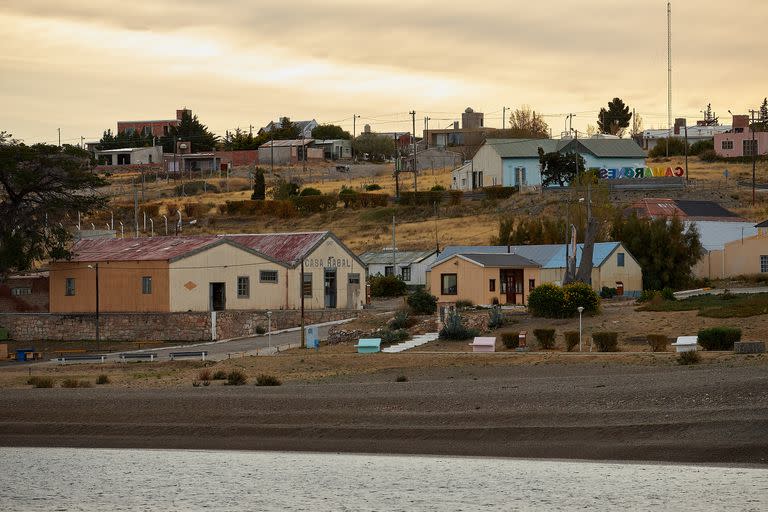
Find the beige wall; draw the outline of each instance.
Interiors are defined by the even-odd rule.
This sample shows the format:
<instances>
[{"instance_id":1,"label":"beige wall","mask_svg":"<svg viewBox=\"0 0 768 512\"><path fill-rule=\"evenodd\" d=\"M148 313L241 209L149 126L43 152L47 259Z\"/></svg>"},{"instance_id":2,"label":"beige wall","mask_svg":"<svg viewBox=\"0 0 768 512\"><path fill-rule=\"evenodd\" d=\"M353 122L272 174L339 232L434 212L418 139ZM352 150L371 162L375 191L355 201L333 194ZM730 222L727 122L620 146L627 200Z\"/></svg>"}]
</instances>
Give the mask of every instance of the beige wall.
<instances>
[{"instance_id":1,"label":"beige wall","mask_svg":"<svg viewBox=\"0 0 768 512\"><path fill-rule=\"evenodd\" d=\"M642 270L640 266L637 262L621 244L607 259L598 269L593 269L592 277L593 289L599 291L604 286L611 288L615 288L617 282L622 282L624 286L624 294L634 292L638 294L642 291ZM618 267L618 253L624 253L624 267Z\"/></svg>"},{"instance_id":2,"label":"beige wall","mask_svg":"<svg viewBox=\"0 0 768 512\"><path fill-rule=\"evenodd\" d=\"M117 261L115 262L99 262L99 300L100 312L169 312L168 262L164 261ZM56 262L51 264L50 277L50 312L55 313L84 312L94 312L96 291L95 270L88 267L89 262ZM145 275L152 278L151 294L143 294L142 289L142 279ZM75 278L75 295L69 296L65 295L67 278Z\"/></svg>"},{"instance_id":3,"label":"beige wall","mask_svg":"<svg viewBox=\"0 0 768 512\"><path fill-rule=\"evenodd\" d=\"M466 260L458 256L454 256L432 268L428 275L429 290L441 303L450 302L455 302L459 300L469 300L478 305L485 305L492 304L495 297L502 304L506 304L506 294L501 294L501 269L494 267L483 267L475 263ZM523 269L523 293L516 296L516 304L526 304L529 292L529 280L534 278L536 287L541 283L540 269L532 267ZM457 295L441 295L441 274L447 274L452 273L457 274ZM495 291L490 291L490 279L495 279Z\"/></svg>"},{"instance_id":4,"label":"beige wall","mask_svg":"<svg viewBox=\"0 0 768 512\"><path fill-rule=\"evenodd\" d=\"M755 236L731 242L725 245L723 250L715 250L707 252L693 268L694 277L703 278L718 279L741 275L756 274L761 273L760 262L760 255L768 255L768 234L762 233Z\"/></svg>"},{"instance_id":5,"label":"beige wall","mask_svg":"<svg viewBox=\"0 0 768 512\"><path fill-rule=\"evenodd\" d=\"M693 275L698 278L721 279L725 270L723 257L724 251L722 250L713 250L705 253L703 257L693 266L692 271Z\"/></svg>"},{"instance_id":6,"label":"beige wall","mask_svg":"<svg viewBox=\"0 0 768 512\"><path fill-rule=\"evenodd\" d=\"M331 238L327 238L324 242L313 251L304 261L304 273L312 275L312 298L305 298L305 309L322 309L324 305L324 272L326 268L336 269L337 301L337 308L361 309L365 301L366 269L346 249ZM300 307L300 301L299 288L292 289L291 301ZM349 284L349 274L359 274L359 284ZM296 267L297 281L301 279L300 274L300 269Z\"/></svg>"}]
</instances>

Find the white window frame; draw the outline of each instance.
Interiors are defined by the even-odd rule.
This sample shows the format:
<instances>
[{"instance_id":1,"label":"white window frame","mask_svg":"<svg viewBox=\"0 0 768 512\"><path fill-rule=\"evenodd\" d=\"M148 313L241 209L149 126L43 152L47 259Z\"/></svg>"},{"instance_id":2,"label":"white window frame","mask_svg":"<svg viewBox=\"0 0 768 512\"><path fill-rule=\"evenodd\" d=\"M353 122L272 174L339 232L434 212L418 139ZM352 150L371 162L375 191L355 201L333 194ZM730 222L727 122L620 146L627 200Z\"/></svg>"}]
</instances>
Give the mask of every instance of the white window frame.
<instances>
[{"instance_id":1,"label":"white window frame","mask_svg":"<svg viewBox=\"0 0 768 512\"><path fill-rule=\"evenodd\" d=\"M269 284L278 284L279 280L279 274L277 270L259 270L259 282ZM265 274L274 274L274 280L270 279L265 279Z\"/></svg>"},{"instance_id":2,"label":"white window frame","mask_svg":"<svg viewBox=\"0 0 768 512\"><path fill-rule=\"evenodd\" d=\"M246 299L250 297L250 276L237 276L237 299Z\"/></svg>"}]
</instances>

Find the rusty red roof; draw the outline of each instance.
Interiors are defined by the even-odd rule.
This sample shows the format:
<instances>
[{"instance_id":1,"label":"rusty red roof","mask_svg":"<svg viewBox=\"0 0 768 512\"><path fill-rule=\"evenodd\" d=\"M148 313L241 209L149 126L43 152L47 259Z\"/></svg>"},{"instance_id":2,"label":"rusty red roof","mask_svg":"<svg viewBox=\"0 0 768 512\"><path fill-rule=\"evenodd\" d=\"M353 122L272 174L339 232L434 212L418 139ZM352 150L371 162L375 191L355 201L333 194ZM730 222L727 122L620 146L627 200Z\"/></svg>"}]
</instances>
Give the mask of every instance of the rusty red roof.
<instances>
[{"instance_id":1,"label":"rusty red roof","mask_svg":"<svg viewBox=\"0 0 768 512\"><path fill-rule=\"evenodd\" d=\"M236 245L249 249L277 262L292 265L316 246L329 232L309 232L304 233L239 234L228 235L177 236L123 239L85 239L77 241L72 248L72 261L79 262L120 261L167 261L179 259L225 240Z\"/></svg>"}]
</instances>

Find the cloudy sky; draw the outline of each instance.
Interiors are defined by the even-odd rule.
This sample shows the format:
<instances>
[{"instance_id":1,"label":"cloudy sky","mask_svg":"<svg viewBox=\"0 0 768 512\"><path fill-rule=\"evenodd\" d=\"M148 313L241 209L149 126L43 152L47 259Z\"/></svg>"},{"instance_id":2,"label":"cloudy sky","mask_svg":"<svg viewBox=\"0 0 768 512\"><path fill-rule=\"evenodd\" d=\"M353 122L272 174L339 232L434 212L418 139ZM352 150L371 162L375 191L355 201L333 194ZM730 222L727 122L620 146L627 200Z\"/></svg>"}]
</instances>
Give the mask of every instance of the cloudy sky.
<instances>
[{"instance_id":1,"label":"cloudy sky","mask_svg":"<svg viewBox=\"0 0 768 512\"><path fill-rule=\"evenodd\" d=\"M447 126L468 106L486 113L486 125L501 127L501 108L527 104L543 114L556 135L563 127L566 113L576 112L575 125L581 130L594 123L598 109L617 95L641 113L646 129L666 124L666 1L654 0L540 0L536 2L511 0L450 1L298 0L277 2L264 0L138 0L114 2L107 0L0 0L0 19L4 46L0 59L0 128L28 142L55 141L60 127L64 143L98 139L105 128L115 129L116 120L173 118L177 107L190 107L214 132L260 126L280 115L340 124L351 131L353 114L359 114L358 127L367 123L380 132L410 128L409 110L417 111L417 132L421 131L424 116L432 117L430 127ZM673 115L695 118L709 101L722 119L729 122L728 108L735 113L756 107L768 93L765 28L768 1L742 0L736 10L716 0L677 0L673 2Z\"/></svg>"}]
</instances>

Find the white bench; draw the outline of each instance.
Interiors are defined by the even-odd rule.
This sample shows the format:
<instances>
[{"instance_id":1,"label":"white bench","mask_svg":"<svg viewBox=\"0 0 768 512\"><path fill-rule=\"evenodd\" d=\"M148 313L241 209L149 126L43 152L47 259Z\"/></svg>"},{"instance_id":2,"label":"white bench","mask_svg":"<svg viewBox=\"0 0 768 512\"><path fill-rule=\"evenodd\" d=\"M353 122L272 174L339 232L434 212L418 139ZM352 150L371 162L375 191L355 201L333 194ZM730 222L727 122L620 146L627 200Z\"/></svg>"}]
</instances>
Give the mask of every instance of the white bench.
<instances>
[{"instance_id":1,"label":"white bench","mask_svg":"<svg viewBox=\"0 0 768 512\"><path fill-rule=\"evenodd\" d=\"M671 344L674 347L676 347L676 352L682 352L697 351L698 336L678 336L676 342Z\"/></svg>"},{"instance_id":2,"label":"white bench","mask_svg":"<svg viewBox=\"0 0 768 512\"><path fill-rule=\"evenodd\" d=\"M472 343L468 345L473 347L473 352L495 352L496 337L475 337Z\"/></svg>"}]
</instances>

